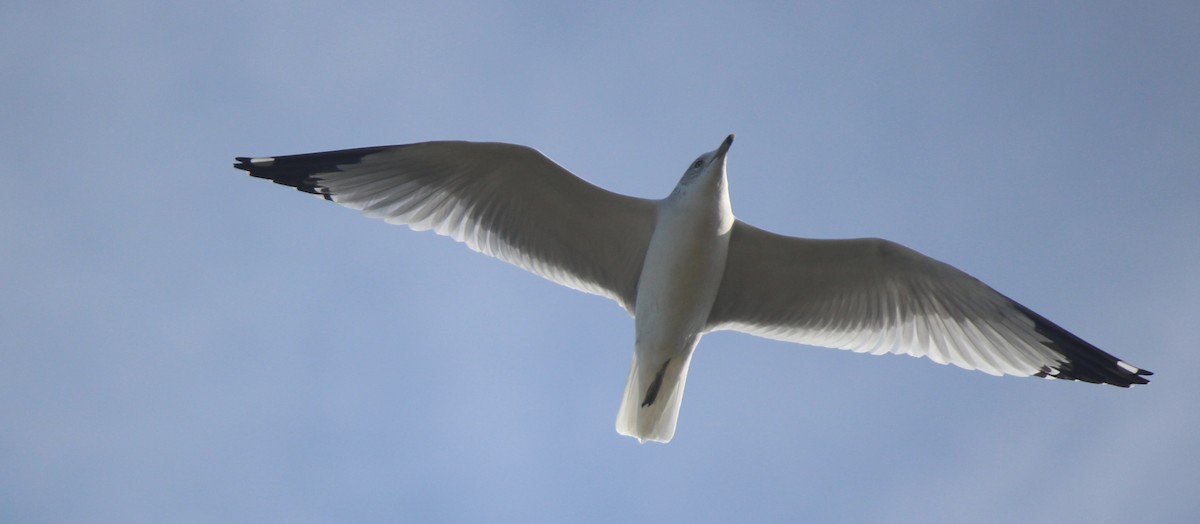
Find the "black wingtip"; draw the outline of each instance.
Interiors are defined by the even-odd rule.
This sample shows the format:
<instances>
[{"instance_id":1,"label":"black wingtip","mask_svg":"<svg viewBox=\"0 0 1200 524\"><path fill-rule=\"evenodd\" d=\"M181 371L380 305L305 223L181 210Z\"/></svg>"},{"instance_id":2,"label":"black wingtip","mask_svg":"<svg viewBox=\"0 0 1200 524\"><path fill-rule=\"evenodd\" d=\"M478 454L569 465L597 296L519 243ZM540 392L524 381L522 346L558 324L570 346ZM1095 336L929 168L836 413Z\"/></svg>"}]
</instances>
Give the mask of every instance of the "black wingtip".
<instances>
[{"instance_id":1,"label":"black wingtip","mask_svg":"<svg viewBox=\"0 0 1200 524\"><path fill-rule=\"evenodd\" d=\"M279 184L289 186L301 191L321 196L327 200L332 200L332 195L328 187L323 186L321 176L342 171L342 167L359 163L367 156L395 146L381 146L273 157L235 157L234 168L245 171L252 176L269 180Z\"/></svg>"},{"instance_id":2,"label":"black wingtip","mask_svg":"<svg viewBox=\"0 0 1200 524\"><path fill-rule=\"evenodd\" d=\"M248 157L235 157L236 163L232 165L234 168L249 172L254 169L252 162L253 159Z\"/></svg>"},{"instance_id":3,"label":"black wingtip","mask_svg":"<svg viewBox=\"0 0 1200 524\"><path fill-rule=\"evenodd\" d=\"M1045 345L1064 356L1066 360L1053 368L1044 368L1036 376L1126 387L1150 383L1146 377L1154 373L1129 364L1085 341L1054 323L1023 306L1016 304L1019 309L1034 322L1034 329L1046 339Z\"/></svg>"}]
</instances>

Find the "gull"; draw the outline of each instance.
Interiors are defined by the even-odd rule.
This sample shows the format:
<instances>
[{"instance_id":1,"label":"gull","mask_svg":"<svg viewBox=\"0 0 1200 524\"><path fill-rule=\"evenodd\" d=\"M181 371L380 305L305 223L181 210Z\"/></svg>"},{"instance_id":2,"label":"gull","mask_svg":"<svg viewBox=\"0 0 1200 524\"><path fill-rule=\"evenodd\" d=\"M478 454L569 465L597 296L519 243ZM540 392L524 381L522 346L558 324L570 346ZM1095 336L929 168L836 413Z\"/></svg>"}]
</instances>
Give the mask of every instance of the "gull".
<instances>
[{"instance_id":1,"label":"gull","mask_svg":"<svg viewBox=\"0 0 1200 524\"><path fill-rule=\"evenodd\" d=\"M692 354L705 332L734 330L766 338L873 354L904 354L994 375L1032 376L1124 386L1147 383L1151 372L1119 360L960 270L897 243L881 239L805 239L768 232L736 219L731 209L725 159L735 138L731 133L715 151L702 154L690 164L669 196L655 201L613 193L584 181L531 147L502 143L439 141L271 157L237 157L235 168L414 230L431 230L567 287L610 298L635 318L634 354L616 421L616 432L645 441L669 442L673 438Z\"/></svg>"}]
</instances>

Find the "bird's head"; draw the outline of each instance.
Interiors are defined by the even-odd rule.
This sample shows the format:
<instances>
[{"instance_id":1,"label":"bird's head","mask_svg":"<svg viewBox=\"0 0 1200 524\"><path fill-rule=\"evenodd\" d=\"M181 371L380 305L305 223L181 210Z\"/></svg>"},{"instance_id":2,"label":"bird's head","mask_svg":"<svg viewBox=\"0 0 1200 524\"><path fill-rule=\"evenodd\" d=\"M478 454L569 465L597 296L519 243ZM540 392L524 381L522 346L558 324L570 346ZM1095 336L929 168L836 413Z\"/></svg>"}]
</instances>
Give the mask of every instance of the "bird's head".
<instances>
[{"instance_id":1,"label":"bird's head","mask_svg":"<svg viewBox=\"0 0 1200 524\"><path fill-rule=\"evenodd\" d=\"M690 164L680 180L676 188L677 192L684 188L696 185L699 182L705 182L718 186L724 186L726 171L726 156L736 135L730 134L716 150L702 154Z\"/></svg>"}]
</instances>

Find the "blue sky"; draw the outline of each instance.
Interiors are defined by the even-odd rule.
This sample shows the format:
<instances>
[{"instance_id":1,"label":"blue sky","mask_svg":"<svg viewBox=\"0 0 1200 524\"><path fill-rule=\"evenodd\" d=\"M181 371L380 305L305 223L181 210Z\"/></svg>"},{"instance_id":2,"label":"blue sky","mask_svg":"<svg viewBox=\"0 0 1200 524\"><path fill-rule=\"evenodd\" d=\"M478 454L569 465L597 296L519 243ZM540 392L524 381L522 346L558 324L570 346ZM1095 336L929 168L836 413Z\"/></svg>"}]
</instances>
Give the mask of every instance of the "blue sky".
<instances>
[{"instance_id":1,"label":"blue sky","mask_svg":"<svg viewBox=\"0 0 1200 524\"><path fill-rule=\"evenodd\" d=\"M1197 517L1200 479L1200 334L1200 241L1200 10L1191 2L854 4L489 2L265 3L22 2L0 13L0 150L7 198L0 217L0 521L138 521L762 521L1183 522ZM532 145L598 186L643 197L665 197L689 162L735 131L729 179L735 215L760 227L803 237L887 237L954 264L1102 348L1156 373L1153 384L1129 390L1058 381L992 377L904 357L871 357L722 333L706 336L693 362L677 436L670 445L640 444L612 430L632 350L633 321L614 303L555 285L437 236L394 227L232 170L231 158L443 139L494 140Z\"/></svg>"}]
</instances>

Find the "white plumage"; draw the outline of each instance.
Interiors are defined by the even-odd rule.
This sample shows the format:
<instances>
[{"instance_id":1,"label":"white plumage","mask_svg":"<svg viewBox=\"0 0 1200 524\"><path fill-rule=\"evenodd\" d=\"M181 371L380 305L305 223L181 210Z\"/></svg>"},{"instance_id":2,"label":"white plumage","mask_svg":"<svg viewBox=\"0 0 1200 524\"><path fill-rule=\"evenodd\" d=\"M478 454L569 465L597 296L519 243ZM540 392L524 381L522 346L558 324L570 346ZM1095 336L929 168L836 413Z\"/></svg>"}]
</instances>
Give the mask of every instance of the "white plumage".
<instances>
[{"instance_id":1,"label":"white plumage","mask_svg":"<svg viewBox=\"0 0 1200 524\"><path fill-rule=\"evenodd\" d=\"M704 332L734 330L774 339L874 354L906 354L997 375L1040 376L1126 386L1145 383L1150 372L1122 362L957 269L898 244L880 239L812 240L774 234L735 220L729 200L725 158L734 137L730 135L718 149L696 158L668 198L653 201L616 194L587 183L529 147L500 143L432 142L276 157L240 158L234 167L412 229L433 231L566 286L613 299L635 316L635 352L617 420L617 431L641 440L670 441L674 432L692 353Z\"/></svg>"}]
</instances>

